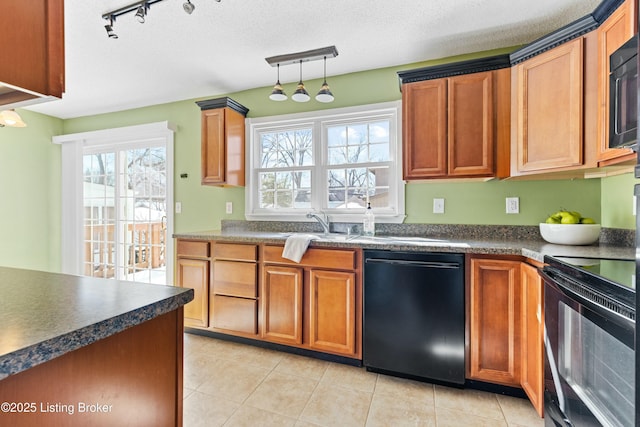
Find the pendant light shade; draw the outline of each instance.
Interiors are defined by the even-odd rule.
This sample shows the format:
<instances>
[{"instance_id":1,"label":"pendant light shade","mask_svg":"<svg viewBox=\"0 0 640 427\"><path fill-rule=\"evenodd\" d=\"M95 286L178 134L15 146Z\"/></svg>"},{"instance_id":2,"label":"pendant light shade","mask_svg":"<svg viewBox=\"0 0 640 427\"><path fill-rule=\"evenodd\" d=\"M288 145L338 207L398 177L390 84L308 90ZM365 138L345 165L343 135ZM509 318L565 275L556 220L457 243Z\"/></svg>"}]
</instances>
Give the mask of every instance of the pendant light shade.
<instances>
[{"instance_id":1,"label":"pendant light shade","mask_svg":"<svg viewBox=\"0 0 640 427\"><path fill-rule=\"evenodd\" d=\"M26 127L26 124L19 115L15 111L11 110L5 110L0 112L0 128L5 126L10 127Z\"/></svg>"},{"instance_id":2,"label":"pendant light shade","mask_svg":"<svg viewBox=\"0 0 640 427\"><path fill-rule=\"evenodd\" d=\"M304 84L302 81L302 60L300 60L300 80L297 86L296 90L292 96L292 100L296 101L297 102L308 102L310 99L310 97L304 86Z\"/></svg>"},{"instance_id":3,"label":"pendant light shade","mask_svg":"<svg viewBox=\"0 0 640 427\"><path fill-rule=\"evenodd\" d=\"M327 83L326 78L326 55L324 58L324 78L323 83L320 90L316 96L315 99L319 102L325 103L329 103L334 101L334 97Z\"/></svg>"},{"instance_id":4,"label":"pendant light shade","mask_svg":"<svg viewBox=\"0 0 640 427\"><path fill-rule=\"evenodd\" d=\"M288 98L283 89L280 83L279 78L279 63L277 66L277 81L269 97L271 100L276 101L284 101Z\"/></svg>"}]
</instances>

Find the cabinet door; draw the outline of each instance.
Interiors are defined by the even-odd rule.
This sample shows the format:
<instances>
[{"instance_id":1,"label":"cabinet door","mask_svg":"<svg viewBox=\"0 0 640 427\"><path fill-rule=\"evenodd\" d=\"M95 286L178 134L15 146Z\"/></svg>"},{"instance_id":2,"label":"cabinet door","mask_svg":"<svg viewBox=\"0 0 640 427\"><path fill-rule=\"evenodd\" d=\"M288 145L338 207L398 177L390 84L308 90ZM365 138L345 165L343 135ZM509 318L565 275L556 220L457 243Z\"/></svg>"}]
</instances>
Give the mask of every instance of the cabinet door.
<instances>
[{"instance_id":1,"label":"cabinet door","mask_svg":"<svg viewBox=\"0 0 640 427\"><path fill-rule=\"evenodd\" d=\"M49 95L60 98L65 90L64 45L64 0L33 0L28 2L3 2L0 18L0 28L2 28L2 59L0 63L0 81L42 95ZM38 96L24 91L3 88L0 92L0 103L5 104L27 100Z\"/></svg>"},{"instance_id":2,"label":"cabinet door","mask_svg":"<svg viewBox=\"0 0 640 427\"><path fill-rule=\"evenodd\" d=\"M513 386L520 386L520 312L520 261L477 259L471 259L469 296L470 300L470 333L469 378Z\"/></svg>"},{"instance_id":3,"label":"cabinet door","mask_svg":"<svg viewBox=\"0 0 640 427\"><path fill-rule=\"evenodd\" d=\"M516 65L516 100L514 104L515 130L515 144L514 175L524 172L566 169L582 165L583 159L583 38L578 38Z\"/></svg>"},{"instance_id":4,"label":"cabinet door","mask_svg":"<svg viewBox=\"0 0 640 427\"><path fill-rule=\"evenodd\" d=\"M313 350L325 351L350 355L355 354L356 309L356 273L318 270L310 270L309 297L309 345Z\"/></svg>"},{"instance_id":5,"label":"cabinet door","mask_svg":"<svg viewBox=\"0 0 640 427\"><path fill-rule=\"evenodd\" d=\"M261 301L261 335L263 339L286 344L293 344L300 345L302 341L302 316L303 294L303 272L302 268L271 266L263 266L263 273L260 297Z\"/></svg>"},{"instance_id":6,"label":"cabinet door","mask_svg":"<svg viewBox=\"0 0 640 427\"><path fill-rule=\"evenodd\" d=\"M253 335L257 334L257 301L254 299L241 298L219 295L212 295L212 327L218 329L223 329L227 331Z\"/></svg>"},{"instance_id":7,"label":"cabinet door","mask_svg":"<svg viewBox=\"0 0 640 427\"><path fill-rule=\"evenodd\" d=\"M203 327L205 328L209 326L209 260L194 259L178 258L176 271L177 286L194 289L194 300L184 306L185 326Z\"/></svg>"},{"instance_id":8,"label":"cabinet door","mask_svg":"<svg viewBox=\"0 0 640 427\"><path fill-rule=\"evenodd\" d=\"M402 87L403 113L403 179L421 179L446 175L447 169L446 149L447 141L447 79L437 79L407 84Z\"/></svg>"},{"instance_id":9,"label":"cabinet door","mask_svg":"<svg viewBox=\"0 0 640 427\"><path fill-rule=\"evenodd\" d=\"M633 151L629 149L610 149L608 144L609 140L609 78L610 68L609 59L611 54L633 36L636 28L635 19L636 13L635 0L626 0L598 29L598 101L599 107L598 130L598 149L597 156L599 161L603 161L633 155Z\"/></svg>"},{"instance_id":10,"label":"cabinet door","mask_svg":"<svg viewBox=\"0 0 640 427\"><path fill-rule=\"evenodd\" d=\"M493 129L494 119L493 83L492 72L483 72L449 78L448 98L448 176L490 176L494 174L494 133Z\"/></svg>"},{"instance_id":11,"label":"cabinet door","mask_svg":"<svg viewBox=\"0 0 640 427\"><path fill-rule=\"evenodd\" d=\"M225 181L225 158L226 154L225 147L225 108L205 110L201 112L201 117L202 134L201 147L202 184L223 184Z\"/></svg>"},{"instance_id":12,"label":"cabinet door","mask_svg":"<svg viewBox=\"0 0 640 427\"><path fill-rule=\"evenodd\" d=\"M521 379L521 385L538 413L542 418L544 403L543 399L544 361L544 330L543 307L543 283L536 268L526 263L521 263L522 304Z\"/></svg>"}]
</instances>

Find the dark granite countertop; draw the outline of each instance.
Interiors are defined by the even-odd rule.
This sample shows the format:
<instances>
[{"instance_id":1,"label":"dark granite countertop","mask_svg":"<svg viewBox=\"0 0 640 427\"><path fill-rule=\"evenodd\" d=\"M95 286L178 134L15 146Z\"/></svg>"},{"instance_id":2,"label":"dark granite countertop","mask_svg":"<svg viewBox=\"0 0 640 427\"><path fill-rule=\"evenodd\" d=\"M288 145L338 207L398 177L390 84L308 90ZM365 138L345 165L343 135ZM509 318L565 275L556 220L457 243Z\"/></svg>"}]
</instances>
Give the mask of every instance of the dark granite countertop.
<instances>
[{"instance_id":1,"label":"dark granite countertop","mask_svg":"<svg viewBox=\"0 0 640 427\"><path fill-rule=\"evenodd\" d=\"M383 249L403 251L436 252L448 252L503 255L520 255L542 263L545 255L607 258L620 259L635 259L635 247L607 244L599 244L584 246L573 246L550 244L539 238L523 239L498 233L493 237L472 236L467 238L457 235L450 237L437 237L378 235L374 237L354 237L336 233L325 236L321 233L315 233L319 239L310 242L310 247L354 247L366 249ZM177 233L172 237L185 239L208 240L226 242L283 244L293 232L275 231L260 231L229 229L195 232Z\"/></svg>"},{"instance_id":2,"label":"dark granite countertop","mask_svg":"<svg viewBox=\"0 0 640 427\"><path fill-rule=\"evenodd\" d=\"M179 308L193 299L193 290L169 286L147 284L0 267L0 326L0 380L62 355Z\"/></svg>"}]
</instances>

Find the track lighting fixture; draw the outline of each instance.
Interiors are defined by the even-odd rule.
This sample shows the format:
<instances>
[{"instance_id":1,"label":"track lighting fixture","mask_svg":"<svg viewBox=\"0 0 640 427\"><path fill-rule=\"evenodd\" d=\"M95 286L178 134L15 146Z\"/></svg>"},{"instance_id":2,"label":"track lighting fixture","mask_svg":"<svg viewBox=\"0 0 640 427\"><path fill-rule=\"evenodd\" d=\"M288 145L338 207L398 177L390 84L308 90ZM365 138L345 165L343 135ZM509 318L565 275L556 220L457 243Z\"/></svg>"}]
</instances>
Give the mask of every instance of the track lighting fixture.
<instances>
[{"instance_id":1,"label":"track lighting fixture","mask_svg":"<svg viewBox=\"0 0 640 427\"><path fill-rule=\"evenodd\" d=\"M291 97L293 101L300 102L308 102L310 99L310 97L304 86L302 79L302 60L300 60L300 79L297 86L296 90Z\"/></svg>"},{"instance_id":2,"label":"track lighting fixture","mask_svg":"<svg viewBox=\"0 0 640 427\"><path fill-rule=\"evenodd\" d=\"M279 79L279 64L277 64L277 81L274 87L272 92L269 97L271 100L278 101L283 101L287 99L288 98L286 94L284 92Z\"/></svg>"},{"instance_id":3,"label":"track lighting fixture","mask_svg":"<svg viewBox=\"0 0 640 427\"><path fill-rule=\"evenodd\" d=\"M324 58L324 78L323 83L320 90L315 98L318 102L327 103L334 101L334 97L327 83L326 78L326 55Z\"/></svg>"},{"instance_id":4,"label":"track lighting fixture","mask_svg":"<svg viewBox=\"0 0 640 427\"><path fill-rule=\"evenodd\" d=\"M0 127L26 127L27 125L17 113L13 110L5 110L0 112Z\"/></svg>"},{"instance_id":5,"label":"track lighting fixture","mask_svg":"<svg viewBox=\"0 0 640 427\"><path fill-rule=\"evenodd\" d=\"M114 10L103 13L102 18L110 22L104 26L109 38L117 39L118 38L117 34L113 31L113 22L115 22L116 18L122 15L130 13L135 13L135 18L138 22L143 23L145 22L150 6L163 0L138 0L133 3ZM195 9L195 5L190 0L186 0L183 4L184 11L188 14L192 14ZM221 0L215 0L217 3L221 2Z\"/></svg>"},{"instance_id":6,"label":"track lighting fixture","mask_svg":"<svg viewBox=\"0 0 640 427\"><path fill-rule=\"evenodd\" d=\"M318 102L327 103L334 101L334 97L326 80L326 60L337 56L338 52L335 46L327 47L301 52L265 58L268 63L273 66L277 66L277 82L269 96L270 99L276 101L283 101L287 99L279 79L279 68L281 64L299 64L300 68L300 78L295 91L291 97L292 100L298 102L306 102L310 100L310 96L306 90L302 78L302 62L314 61L322 59L324 62L324 79L320 90L315 98Z\"/></svg>"},{"instance_id":7,"label":"track lighting fixture","mask_svg":"<svg viewBox=\"0 0 640 427\"><path fill-rule=\"evenodd\" d=\"M118 36L113 30L113 26L114 18L110 16L109 19L109 23L105 25L105 29L107 33L109 38L117 39L119 37Z\"/></svg>"},{"instance_id":8,"label":"track lighting fixture","mask_svg":"<svg viewBox=\"0 0 640 427\"><path fill-rule=\"evenodd\" d=\"M190 14L194 11L195 7L190 1L191 0L187 0L184 4L183 2L183 7L184 11L188 14Z\"/></svg>"},{"instance_id":9,"label":"track lighting fixture","mask_svg":"<svg viewBox=\"0 0 640 427\"><path fill-rule=\"evenodd\" d=\"M147 12L147 4L144 0L137 9L135 16L136 20L140 23L144 23Z\"/></svg>"}]
</instances>

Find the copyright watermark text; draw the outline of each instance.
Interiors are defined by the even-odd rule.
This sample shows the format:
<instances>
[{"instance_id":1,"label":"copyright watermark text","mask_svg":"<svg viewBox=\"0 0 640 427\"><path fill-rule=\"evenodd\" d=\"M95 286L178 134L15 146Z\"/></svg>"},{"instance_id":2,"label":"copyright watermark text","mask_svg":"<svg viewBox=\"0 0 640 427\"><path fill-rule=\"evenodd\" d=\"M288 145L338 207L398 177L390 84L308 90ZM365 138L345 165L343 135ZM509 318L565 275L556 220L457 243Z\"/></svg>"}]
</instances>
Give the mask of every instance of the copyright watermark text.
<instances>
[{"instance_id":1,"label":"copyright watermark text","mask_svg":"<svg viewBox=\"0 0 640 427\"><path fill-rule=\"evenodd\" d=\"M78 413L111 413L114 405L97 402L77 402L73 403L53 402L2 402L0 405L0 413L64 413L71 415Z\"/></svg>"}]
</instances>

